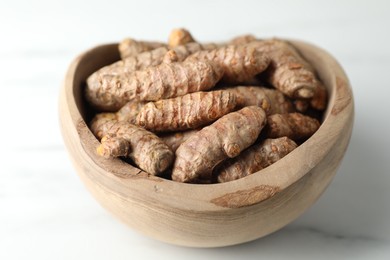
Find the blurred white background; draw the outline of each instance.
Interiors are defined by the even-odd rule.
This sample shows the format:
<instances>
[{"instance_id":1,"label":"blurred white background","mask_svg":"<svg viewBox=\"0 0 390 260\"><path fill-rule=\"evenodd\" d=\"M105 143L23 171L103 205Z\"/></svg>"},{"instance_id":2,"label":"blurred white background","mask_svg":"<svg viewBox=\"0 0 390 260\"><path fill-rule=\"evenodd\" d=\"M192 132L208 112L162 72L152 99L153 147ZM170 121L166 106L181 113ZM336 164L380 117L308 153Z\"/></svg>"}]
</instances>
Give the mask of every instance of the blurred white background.
<instances>
[{"instance_id":1,"label":"blurred white background","mask_svg":"<svg viewBox=\"0 0 390 260\"><path fill-rule=\"evenodd\" d=\"M287 1L172 1L115 1L84 0L38 1L3 1L0 5L0 109L1 113L0 136L0 259L147 259L152 257L162 259L270 259L390 259L390 171L389 154L390 141L389 104L390 88L388 78L390 71L390 1L311 1L307 0ZM58 121L58 98L60 86L69 64L79 53L98 44L119 41L128 36L137 39L166 40L171 28L186 27L198 41L223 41L239 34L252 33L259 37L270 37L274 36L304 40L324 48L336 57L344 68L352 83L355 99L356 113L354 130L349 149L334 181L319 201L302 216L282 230L267 237L242 245L216 249L195 249L172 246L145 237L124 226L99 206L83 186L71 165L62 142Z\"/></svg>"}]
</instances>

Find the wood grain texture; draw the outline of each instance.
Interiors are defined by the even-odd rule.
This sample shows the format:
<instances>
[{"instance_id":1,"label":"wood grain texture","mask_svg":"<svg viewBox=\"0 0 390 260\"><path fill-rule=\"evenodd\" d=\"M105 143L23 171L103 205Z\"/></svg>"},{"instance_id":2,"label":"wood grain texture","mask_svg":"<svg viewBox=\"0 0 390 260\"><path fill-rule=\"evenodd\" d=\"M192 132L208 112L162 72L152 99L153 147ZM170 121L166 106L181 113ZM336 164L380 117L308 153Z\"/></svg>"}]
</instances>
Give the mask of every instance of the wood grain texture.
<instances>
[{"instance_id":1,"label":"wood grain texture","mask_svg":"<svg viewBox=\"0 0 390 260\"><path fill-rule=\"evenodd\" d=\"M196 247L214 247L231 245L253 240L271 233L281 228L295 219L316 201L329 184L335 174L347 147L352 130L354 109L352 93L347 77L336 60L323 50L307 43L292 41L304 57L314 66L329 92L330 99L321 127L313 136L281 160L257 173L235 181L219 184L204 185L178 183L150 175L117 159L105 159L97 155L95 150L99 143L88 128L85 122L90 119L90 111L85 104L83 96L86 78L97 69L120 58L115 44L98 46L79 56L69 67L60 96L59 109L62 134L71 159L80 177L88 189L101 204L116 216L130 226L148 236L173 244Z\"/></svg>"}]
</instances>

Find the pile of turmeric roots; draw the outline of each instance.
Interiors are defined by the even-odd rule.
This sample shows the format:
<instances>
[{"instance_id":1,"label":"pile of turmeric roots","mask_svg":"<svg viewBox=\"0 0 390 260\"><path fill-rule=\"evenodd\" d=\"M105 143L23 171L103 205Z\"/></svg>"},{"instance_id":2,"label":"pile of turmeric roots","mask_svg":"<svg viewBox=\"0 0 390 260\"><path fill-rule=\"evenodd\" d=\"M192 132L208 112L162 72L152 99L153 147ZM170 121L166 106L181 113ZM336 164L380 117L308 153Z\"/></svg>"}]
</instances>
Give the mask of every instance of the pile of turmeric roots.
<instances>
[{"instance_id":1,"label":"pile of turmeric roots","mask_svg":"<svg viewBox=\"0 0 390 260\"><path fill-rule=\"evenodd\" d=\"M308 138L319 128L321 115L327 104L327 91L318 78L314 69L289 42L278 39L258 39L251 35L242 35L222 44L197 42L186 29L175 29L170 34L168 43L141 41L126 39L121 42L118 47L122 59L100 69L88 77L85 92L86 98L96 114L90 123L90 129L102 144L96 149L99 155L109 158L115 157L129 158L134 165L148 173L181 182L206 184L211 183L232 181L254 173L272 164L285 156Z\"/></svg>"}]
</instances>

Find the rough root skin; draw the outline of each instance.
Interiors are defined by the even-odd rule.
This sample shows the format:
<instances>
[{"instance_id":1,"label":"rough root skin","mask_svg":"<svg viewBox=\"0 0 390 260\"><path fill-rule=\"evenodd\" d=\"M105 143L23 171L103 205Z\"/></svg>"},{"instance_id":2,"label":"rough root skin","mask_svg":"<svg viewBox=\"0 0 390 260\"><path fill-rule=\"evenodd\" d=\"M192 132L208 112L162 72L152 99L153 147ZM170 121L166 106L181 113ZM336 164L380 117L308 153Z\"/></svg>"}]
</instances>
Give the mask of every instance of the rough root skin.
<instances>
[{"instance_id":1,"label":"rough root skin","mask_svg":"<svg viewBox=\"0 0 390 260\"><path fill-rule=\"evenodd\" d=\"M163 63L169 64L174 62L178 62L179 60L179 58L177 54L174 50L171 50L167 52L163 59Z\"/></svg>"},{"instance_id":2,"label":"rough root skin","mask_svg":"<svg viewBox=\"0 0 390 260\"><path fill-rule=\"evenodd\" d=\"M107 132L107 134L102 139L102 144L97 149L98 154L106 157L111 156L125 156L131 158L139 168L153 175L159 175L169 167L172 163L174 158L174 154L162 140L152 133L142 128L126 122L115 122ZM128 142L128 149L122 147L124 142ZM114 154L110 152L117 152Z\"/></svg>"},{"instance_id":3,"label":"rough root skin","mask_svg":"<svg viewBox=\"0 0 390 260\"><path fill-rule=\"evenodd\" d=\"M130 123L135 124L137 116L139 113L141 109L146 103L137 99L135 99L128 102L120 109L116 113L116 119L119 121L125 121Z\"/></svg>"},{"instance_id":4,"label":"rough root skin","mask_svg":"<svg viewBox=\"0 0 390 260\"><path fill-rule=\"evenodd\" d=\"M117 118L115 113L100 113L95 115L95 116L91 121L90 125L90 129L95 136L96 137L100 140L106 135L108 131L115 123Z\"/></svg>"},{"instance_id":5,"label":"rough root skin","mask_svg":"<svg viewBox=\"0 0 390 260\"><path fill-rule=\"evenodd\" d=\"M105 75L112 75L110 76L121 75L131 73L138 70L142 70L152 66L156 66L162 63L169 50L167 47L161 47L148 51L142 52L135 56L131 56L119 61L113 63L98 70L88 77L87 84L89 88L94 88L99 85L99 83ZM172 49L176 53L178 61L183 61L190 55L201 50L210 48L210 46L204 46L198 43L193 42L183 45L178 46ZM93 98L93 95L90 96Z\"/></svg>"},{"instance_id":6,"label":"rough root skin","mask_svg":"<svg viewBox=\"0 0 390 260\"><path fill-rule=\"evenodd\" d=\"M271 138L277 138L281 137L286 136L295 141L299 141L308 138L316 132L320 125L319 120L304 115L300 113L289 113L287 114L276 114L268 116L267 120L268 122L267 131L267 135Z\"/></svg>"},{"instance_id":7,"label":"rough root skin","mask_svg":"<svg viewBox=\"0 0 390 260\"><path fill-rule=\"evenodd\" d=\"M118 48L121 58L121 59L125 59L129 57L133 57L143 52L150 51L154 49L156 49L160 47L166 47L166 44L159 42L139 41L129 38L125 38L119 43Z\"/></svg>"},{"instance_id":8,"label":"rough root skin","mask_svg":"<svg viewBox=\"0 0 390 260\"><path fill-rule=\"evenodd\" d=\"M264 88L263 90L268 98L269 98L271 105L269 112L270 116L272 114L280 114L289 113L294 111L294 107L291 101L280 91L276 89L272 89Z\"/></svg>"},{"instance_id":9,"label":"rough root skin","mask_svg":"<svg viewBox=\"0 0 390 260\"><path fill-rule=\"evenodd\" d=\"M185 141L192 136L198 132L200 130L187 130L189 131L170 133L159 136L168 146L171 150L171 151L176 152L177 148Z\"/></svg>"},{"instance_id":10,"label":"rough root skin","mask_svg":"<svg viewBox=\"0 0 390 260\"><path fill-rule=\"evenodd\" d=\"M167 64L165 63L126 75L119 75L115 76L109 75L102 76L101 81L96 85L88 85L87 90L87 97L92 104L99 109L111 111L118 109L131 100L138 98L143 101L153 101L185 95L185 94L210 89L219 81L223 74L223 69L218 65L210 61L198 61L194 62L178 62Z\"/></svg>"},{"instance_id":11,"label":"rough root skin","mask_svg":"<svg viewBox=\"0 0 390 260\"><path fill-rule=\"evenodd\" d=\"M101 140L101 144L97 149L97 154L106 158L113 157L122 157L120 156L128 157L129 154L131 150L130 144L126 139L118 137L112 137L108 135L105 135Z\"/></svg>"},{"instance_id":12,"label":"rough root skin","mask_svg":"<svg viewBox=\"0 0 390 260\"><path fill-rule=\"evenodd\" d=\"M271 64L268 73L268 81L275 87L291 98L303 98L307 99L313 97L318 81L315 75L314 70L300 55L295 49L295 48L285 41L275 39L271 40L259 41L251 43L254 46L259 50L267 54L271 59Z\"/></svg>"},{"instance_id":13,"label":"rough root skin","mask_svg":"<svg viewBox=\"0 0 390 260\"><path fill-rule=\"evenodd\" d=\"M267 87L253 86L239 86L235 87L225 88L230 91L236 95L237 99L237 106L242 108L248 106L258 106L264 109L268 116L269 115L279 113L289 113L294 111L294 108L292 102L282 94L279 90L266 88Z\"/></svg>"},{"instance_id":14,"label":"rough root skin","mask_svg":"<svg viewBox=\"0 0 390 260\"><path fill-rule=\"evenodd\" d=\"M193 129L206 125L212 122L235 109L236 105L236 96L230 91L219 90L217 91L191 93L180 97L169 99L160 100L155 102L150 102L143 106L137 117L136 124L153 131L177 131Z\"/></svg>"},{"instance_id":15,"label":"rough root skin","mask_svg":"<svg viewBox=\"0 0 390 260\"><path fill-rule=\"evenodd\" d=\"M255 36L250 34L245 34L247 35L241 35L234 38L230 40L228 44L231 45L241 45L249 43L257 40Z\"/></svg>"},{"instance_id":16,"label":"rough root skin","mask_svg":"<svg viewBox=\"0 0 390 260\"><path fill-rule=\"evenodd\" d=\"M94 75L98 78L103 75L119 75L147 68L151 66L155 66L161 64L164 56L170 50L166 47L159 47L161 48L154 49L150 51L143 52L135 56L131 56L119 61L113 63L100 69L91 75L91 79L88 79L87 82L92 81Z\"/></svg>"},{"instance_id":17,"label":"rough root skin","mask_svg":"<svg viewBox=\"0 0 390 260\"><path fill-rule=\"evenodd\" d=\"M261 143L252 146L235 158L227 160L217 167L215 174L217 175L218 182L226 182L236 180L252 174L265 168L279 160L285 156L297 147L297 143L286 137L282 137L277 139L266 139Z\"/></svg>"},{"instance_id":18,"label":"rough root skin","mask_svg":"<svg viewBox=\"0 0 390 260\"><path fill-rule=\"evenodd\" d=\"M188 30L181 28L179 29L174 29L170 34L168 42L168 46L171 48L177 47L177 46L186 44L191 42L195 42L194 38L192 36Z\"/></svg>"},{"instance_id":19,"label":"rough root skin","mask_svg":"<svg viewBox=\"0 0 390 260\"><path fill-rule=\"evenodd\" d=\"M253 77L263 71L268 67L270 60L267 55L265 55L250 45L243 45L237 46L232 45L223 47L208 51L200 51L191 55L186 59L191 60L210 60L220 64L225 70L223 81L234 84L239 83L247 82L253 79Z\"/></svg>"},{"instance_id":20,"label":"rough root skin","mask_svg":"<svg viewBox=\"0 0 390 260\"><path fill-rule=\"evenodd\" d=\"M219 119L211 125L204 128L181 144L176 152L176 160L172 172L172 179L181 182L196 182L200 180L210 180L212 176L212 170L216 165L225 159L235 157L239 155L241 151L245 149L255 142L261 130L264 126L266 122L266 114L262 108L255 106L251 106L228 114Z\"/></svg>"}]
</instances>

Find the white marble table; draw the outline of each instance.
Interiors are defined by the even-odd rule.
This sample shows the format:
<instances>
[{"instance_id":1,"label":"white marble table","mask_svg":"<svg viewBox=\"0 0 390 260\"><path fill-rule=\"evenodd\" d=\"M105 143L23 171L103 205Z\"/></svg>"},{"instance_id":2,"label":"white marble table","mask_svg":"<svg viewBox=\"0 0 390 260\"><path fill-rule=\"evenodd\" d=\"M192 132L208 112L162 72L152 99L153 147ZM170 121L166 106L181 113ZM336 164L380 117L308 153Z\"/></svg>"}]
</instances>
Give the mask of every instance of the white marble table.
<instances>
[{"instance_id":1,"label":"white marble table","mask_svg":"<svg viewBox=\"0 0 390 260\"><path fill-rule=\"evenodd\" d=\"M148 1L110 1L106 3L98 1L1 1L0 6L0 107L1 115L0 136L0 259L150 259L331 259L390 259L390 125L389 121L390 105L390 34L388 29L390 6L389 1L230 1L190 1L161 1L158 5ZM244 32L253 33L260 37L274 36L296 38L312 42L328 50L340 61L350 78L355 96L356 108L355 126L349 149L334 181L318 202L303 215L285 228L265 238L241 245L216 249L195 249L172 246L145 237L124 226L99 206L83 186L70 163L59 131L57 102L62 79L71 60L82 51L99 43L118 41L127 36L143 39L166 39L171 27L188 27L199 40L223 40Z\"/></svg>"}]
</instances>

